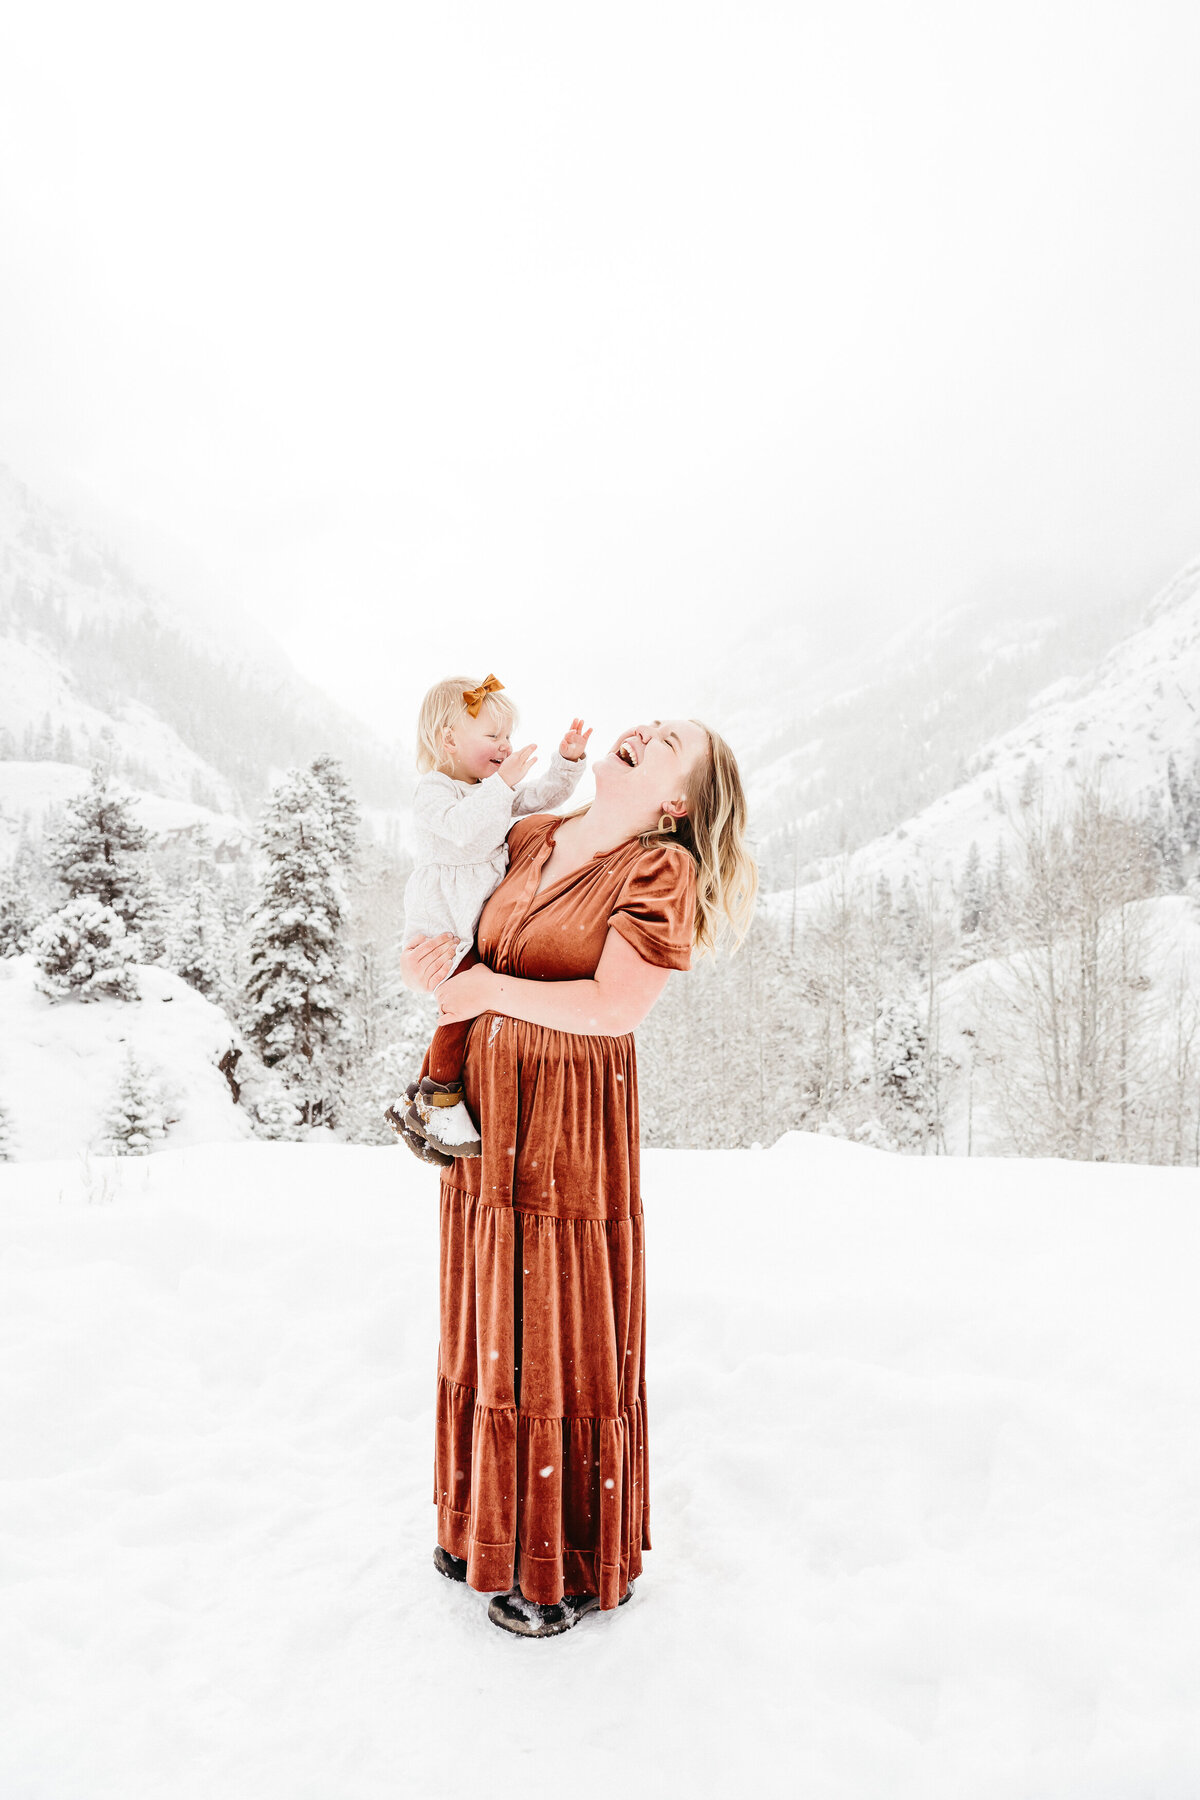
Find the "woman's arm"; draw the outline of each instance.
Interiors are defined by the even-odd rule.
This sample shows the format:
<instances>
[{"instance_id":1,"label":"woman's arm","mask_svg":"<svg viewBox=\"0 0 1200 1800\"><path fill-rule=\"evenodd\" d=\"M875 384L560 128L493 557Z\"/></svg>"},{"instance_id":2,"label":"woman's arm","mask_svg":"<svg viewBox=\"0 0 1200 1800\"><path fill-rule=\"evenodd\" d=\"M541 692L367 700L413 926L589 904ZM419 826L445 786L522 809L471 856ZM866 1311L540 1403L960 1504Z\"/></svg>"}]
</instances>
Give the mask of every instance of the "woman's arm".
<instances>
[{"instance_id":1,"label":"woman's arm","mask_svg":"<svg viewBox=\"0 0 1200 1800\"><path fill-rule=\"evenodd\" d=\"M543 981L498 974L481 964L449 979L438 990L439 1024L471 1018L487 1010L549 1028L584 1035L625 1035L643 1021L664 987L670 969L645 961L618 931L610 927L594 978Z\"/></svg>"}]
</instances>

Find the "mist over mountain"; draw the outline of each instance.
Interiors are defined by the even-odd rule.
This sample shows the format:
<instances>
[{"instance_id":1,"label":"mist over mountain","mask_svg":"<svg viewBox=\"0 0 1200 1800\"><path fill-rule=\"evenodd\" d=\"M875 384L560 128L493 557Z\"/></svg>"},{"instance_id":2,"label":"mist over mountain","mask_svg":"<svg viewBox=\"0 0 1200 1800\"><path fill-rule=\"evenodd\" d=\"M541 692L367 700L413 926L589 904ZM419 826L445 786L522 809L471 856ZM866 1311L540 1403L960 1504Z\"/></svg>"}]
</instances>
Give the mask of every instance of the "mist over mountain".
<instances>
[{"instance_id":1,"label":"mist over mountain","mask_svg":"<svg viewBox=\"0 0 1200 1800\"><path fill-rule=\"evenodd\" d=\"M215 624L205 611L152 588L98 535L44 502L11 471L0 465L0 757L4 762L79 767L100 756L141 793L199 809L219 820L249 820L280 771L327 751L340 758L379 836L394 835L405 812L412 774L397 752L292 667L283 649L268 643L253 628L237 631L227 606L218 598ZM38 782L24 776L20 803L36 805ZM47 800L56 779L46 768ZM217 822L218 839L230 833Z\"/></svg>"},{"instance_id":2,"label":"mist over mountain","mask_svg":"<svg viewBox=\"0 0 1200 1800\"><path fill-rule=\"evenodd\" d=\"M1106 659L1159 603L1135 591L1087 605L1047 606L1039 593L1016 590L1002 608L993 598L972 600L944 613L906 622L885 637L830 656L816 655L800 617L777 620L753 677L753 698L738 693L736 672L726 686L729 734L736 742L747 781L765 891L789 890L818 876L824 858L856 850L889 833L968 780L996 743L1066 686L1079 693L1096 688L1095 708L1104 710L1106 686L1097 676Z\"/></svg>"}]
</instances>

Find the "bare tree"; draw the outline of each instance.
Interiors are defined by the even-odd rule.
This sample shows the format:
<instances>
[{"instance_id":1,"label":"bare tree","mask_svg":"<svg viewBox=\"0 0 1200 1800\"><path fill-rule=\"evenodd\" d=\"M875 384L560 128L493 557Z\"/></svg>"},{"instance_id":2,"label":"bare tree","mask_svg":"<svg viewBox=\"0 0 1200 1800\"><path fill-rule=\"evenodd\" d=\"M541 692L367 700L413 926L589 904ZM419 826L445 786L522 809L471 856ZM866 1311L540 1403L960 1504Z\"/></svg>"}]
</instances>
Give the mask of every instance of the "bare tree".
<instances>
[{"instance_id":1,"label":"bare tree","mask_svg":"<svg viewBox=\"0 0 1200 1800\"><path fill-rule=\"evenodd\" d=\"M1153 858L1140 824L1105 804L1097 782L1083 784L1069 810L1052 815L1040 799L1010 818L1020 853L1008 911L1015 944L991 977L980 1025L998 1081L1000 1104L1018 1154L1131 1160L1144 1145L1144 1124L1136 1098L1144 1093L1153 1040L1144 901L1153 893Z\"/></svg>"}]
</instances>

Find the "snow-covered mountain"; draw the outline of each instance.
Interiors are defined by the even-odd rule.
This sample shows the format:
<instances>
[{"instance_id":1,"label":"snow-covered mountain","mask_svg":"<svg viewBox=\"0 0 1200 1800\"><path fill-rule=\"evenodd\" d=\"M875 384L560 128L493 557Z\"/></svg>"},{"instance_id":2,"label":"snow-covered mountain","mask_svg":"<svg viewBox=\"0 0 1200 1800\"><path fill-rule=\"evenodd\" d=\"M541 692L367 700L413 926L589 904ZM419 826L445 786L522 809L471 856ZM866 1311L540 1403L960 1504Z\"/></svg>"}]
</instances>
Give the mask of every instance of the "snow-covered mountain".
<instances>
[{"instance_id":1,"label":"snow-covered mountain","mask_svg":"<svg viewBox=\"0 0 1200 1800\"><path fill-rule=\"evenodd\" d=\"M861 877L958 876L973 839L985 862L1031 800L1042 795L1053 807L1087 777L1098 779L1108 800L1134 810L1153 807L1168 795L1168 764L1190 771L1200 749L1200 565L1188 564L1122 629L1115 629L1084 668L1077 666L1089 641L1121 620L1120 608L1079 623L1028 618L1004 632L975 636L982 623L972 612L930 624L889 647L902 665L890 688L881 676L797 716L796 729L824 731L774 755L778 741L762 730L748 757L751 803L765 867L768 908L790 907L793 881L805 902L816 902L841 846L833 831L842 801L835 784L843 781L855 827L843 837L851 869ZM927 699L926 765L917 770L912 710L897 695L930 693L953 664L960 672L936 700ZM1007 714L1003 728L984 734L977 721ZM932 789L922 804L905 808L901 800L922 787ZM865 828L873 809L880 816L877 830Z\"/></svg>"},{"instance_id":2,"label":"snow-covered mountain","mask_svg":"<svg viewBox=\"0 0 1200 1800\"><path fill-rule=\"evenodd\" d=\"M1023 806L1042 795L1051 808L1066 801L1085 779L1097 780L1110 803L1135 811L1167 801L1169 764L1190 771L1200 749L1200 560L1186 566L1145 609L1140 627L1122 638L1087 673L1061 676L1034 695L1021 722L992 738L967 760L964 778L911 816L857 850L850 859L855 871L865 876L884 872L893 880L925 869L949 878L957 877L973 840L986 863L1002 837L1011 836Z\"/></svg>"},{"instance_id":3,"label":"snow-covered mountain","mask_svg":"<svg viewBox=\"0 0 1200 1800\"><path fill-rule=\"evenodd\" d=\"M75 789L81 769L100 756L141 796L141 817L157 833L187 832L204 822L216 843L233 852L249 841L249 823L273 779L286 767L327 751L341 759L378 836L402 829L412 777L403 758L293 670L281 651L232 626L224 603L205 613L179 606L142 583L104 542L52 509L0 465L0 861L10 850L23 817L36 834L42 814Z\"/></svg>"},{"instance_id":4,"label":"snow-covered mountain","mask_svg":"<svg viewBox=\"0 0 1200 1800\"><path fill-rule=\"evenodd\" d=\"M776 619L769 632L769 649L752 668L753 696L729 701L720 712L746 773L765 889L789 888L815 875L820 858L844 848L853 851L908 819L967 777L971 759L1023 720L1036 695L1058 679L1085 677L1117 642L1138 625L1143 603L1134 596L1086 608L1049 607L1033 588L1004 602L979 600L899 627L884 637L828 658L797 617Z\"/></svg>"}]
</instances>

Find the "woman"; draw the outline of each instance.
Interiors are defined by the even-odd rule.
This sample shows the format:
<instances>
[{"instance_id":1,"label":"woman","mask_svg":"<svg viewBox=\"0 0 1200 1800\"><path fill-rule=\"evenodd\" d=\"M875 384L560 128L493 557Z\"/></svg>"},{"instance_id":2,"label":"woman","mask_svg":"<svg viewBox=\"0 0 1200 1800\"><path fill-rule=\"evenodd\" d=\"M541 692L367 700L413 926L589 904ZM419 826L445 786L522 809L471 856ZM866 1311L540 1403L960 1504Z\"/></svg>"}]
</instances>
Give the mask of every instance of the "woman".
<instances>
[{"instance_id":1,"label":"woman","mask_svg":"<svg viewBox=\"0 0 1200 1800\"><path fill-rule=\"evenodd\" d=\"M639 1134L634 1031L661 993L671 969L688 969L693 947L709 952L727 931L735 947L747 930L756 887L756 868L744 845L745 802L735 759L721 738L696 721L677 718L634 727L595 766L596 799L568 818L543 813L518 821L509 834L510 868L484 909L477 934L480 964L445 981L438 991L439 1022L474 1018L463 1069L467 1105L481 1127L483 1154L446 1167L441 1184L441 1308L435 1472L439 1571L482 1591L503 1590L488 1608L493 1623L526 1636L549 1636L570 1628L585 1612L625 1602L649 1546ZM451 963L449 935L410 946L401 962L411 986L435 988Z\"/></svg>"}]
</instances>

